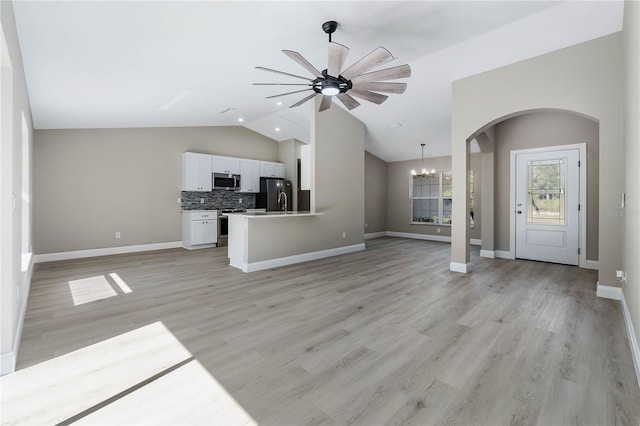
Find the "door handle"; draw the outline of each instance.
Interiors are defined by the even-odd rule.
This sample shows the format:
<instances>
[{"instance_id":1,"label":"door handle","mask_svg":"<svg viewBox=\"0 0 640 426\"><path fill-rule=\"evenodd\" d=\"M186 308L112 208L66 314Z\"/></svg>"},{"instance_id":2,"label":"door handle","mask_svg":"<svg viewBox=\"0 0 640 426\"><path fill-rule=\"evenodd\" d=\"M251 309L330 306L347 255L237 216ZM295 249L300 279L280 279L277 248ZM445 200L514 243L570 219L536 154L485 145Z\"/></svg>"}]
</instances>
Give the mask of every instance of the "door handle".
<instances>
[{"instance_id":1,"label":"door handle","mask_svg":"<svg viewBox=\"0 0 640 426\"><path fill-rule=\"evenodd\" d=\"M522 214L522 211L520 210L517 211L518 214Z\"/></svg>"}]
</instances>

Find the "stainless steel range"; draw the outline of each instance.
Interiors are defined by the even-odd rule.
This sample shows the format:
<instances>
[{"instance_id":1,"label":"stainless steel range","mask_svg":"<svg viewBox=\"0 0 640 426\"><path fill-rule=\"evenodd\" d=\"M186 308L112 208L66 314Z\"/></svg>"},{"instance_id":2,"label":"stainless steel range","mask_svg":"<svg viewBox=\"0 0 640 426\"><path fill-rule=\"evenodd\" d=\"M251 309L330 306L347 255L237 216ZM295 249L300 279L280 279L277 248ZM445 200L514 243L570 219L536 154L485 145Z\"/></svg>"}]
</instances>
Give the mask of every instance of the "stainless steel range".
<instances>
[{"instance_id":1,"label":"stainless steel range","mask_svg":"<svg viewBox=\"0 0 640 426\"><path fill-rule=\"evenodd\" d=\"M217 247L228 245L228 217L223 214L228 213L245 212L245 209L227 209L225 210L218 210L218 226Z\"/></svg>"}]
</instances>

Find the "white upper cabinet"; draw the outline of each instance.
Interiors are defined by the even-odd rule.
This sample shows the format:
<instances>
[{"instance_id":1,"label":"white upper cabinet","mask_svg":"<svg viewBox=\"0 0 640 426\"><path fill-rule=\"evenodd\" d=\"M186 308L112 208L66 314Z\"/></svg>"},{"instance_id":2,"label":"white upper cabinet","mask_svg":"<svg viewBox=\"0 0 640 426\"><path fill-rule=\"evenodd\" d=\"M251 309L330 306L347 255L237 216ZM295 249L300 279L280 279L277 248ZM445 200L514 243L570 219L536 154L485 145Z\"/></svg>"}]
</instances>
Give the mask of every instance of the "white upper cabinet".
<instances>
[{"instance_id":1,"label":"white upper cabinet","mask_svg":"<svg viewBox=\"0 0 640 426\"><path fill-rule=\"evenodd\" d=\"M182 154L182 191L212 191L212 156L210 155L197 153L186 152Z\"/></svg>"},{"instance_id":2,"label":"white upper cabinet","mask_svg":"<svg viewBox=\"0 0 640 426\"><path fill-rule=\"evenodd\" d=\"M240 159L236 158L219 156L213 156L213 173L234 174L240 174Z\"/></svg>"},{"instance_id":3,"label":"white upper cabinet","mask_svg":"<svg viewBox=\"0 0 640 426\"><path fill-rule=\"evenodd\" d=\"M282 163L260 161L260 177L270 177L285 178L285 165Z\"/></svg>"},{"instance_id":4,"label":"white upper cabinet","mask_svg":"<svg viewBox=\"0 0 640 426\"><path fill-rule=\"evenodd\" d=\"M242 159L240 163L241 185L239 192L250 193L258 193L260 189L260 161L254 160Z\"/></svg>"}]
</instances>

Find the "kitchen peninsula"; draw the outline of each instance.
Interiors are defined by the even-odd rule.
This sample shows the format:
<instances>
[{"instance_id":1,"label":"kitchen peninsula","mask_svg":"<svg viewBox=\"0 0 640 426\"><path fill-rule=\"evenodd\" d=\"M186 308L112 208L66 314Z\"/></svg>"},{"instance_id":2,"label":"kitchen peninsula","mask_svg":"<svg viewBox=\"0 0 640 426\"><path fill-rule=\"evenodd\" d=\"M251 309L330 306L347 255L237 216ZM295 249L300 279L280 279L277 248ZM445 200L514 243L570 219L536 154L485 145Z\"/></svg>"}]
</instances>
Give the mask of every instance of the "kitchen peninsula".
<instances>
[{"instance_id":1,"label":"kitchen peninsula","mask_svg":"<svg viewBox=\"0 0 640 426\"><path fill-rule=\"evenodd\" d=\"M277 212L229 213L228 244L228 254L230 265L246 272L251 272L310 260L320 257L316 254L304 252L305 242L299 240L306 237L298 233L294 235L292 231L308 228L323 214L310 212Z\"/></svg>"}]
</instances>

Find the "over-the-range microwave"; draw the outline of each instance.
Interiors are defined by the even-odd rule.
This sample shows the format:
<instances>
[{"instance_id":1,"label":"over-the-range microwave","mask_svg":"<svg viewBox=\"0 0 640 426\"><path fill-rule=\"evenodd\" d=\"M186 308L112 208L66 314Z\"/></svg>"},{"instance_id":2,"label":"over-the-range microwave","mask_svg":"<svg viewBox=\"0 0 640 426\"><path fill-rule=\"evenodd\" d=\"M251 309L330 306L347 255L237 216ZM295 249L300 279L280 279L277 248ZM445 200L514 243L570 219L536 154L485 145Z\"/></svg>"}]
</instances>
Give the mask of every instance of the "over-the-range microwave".
<instances>
[{"instance_id":1,"label":"over-the-range microwave","mask_svg":"<svg viewBox=\"0 0 640 426\"><path fill-rule=\"evenodd\" d=\"M221 189L225 190L236 191L240 190L240 175L236 174L213 173L213 189Z\"/></svg>"}]
</instances>

